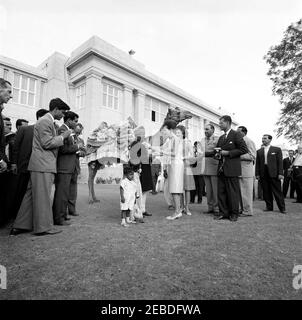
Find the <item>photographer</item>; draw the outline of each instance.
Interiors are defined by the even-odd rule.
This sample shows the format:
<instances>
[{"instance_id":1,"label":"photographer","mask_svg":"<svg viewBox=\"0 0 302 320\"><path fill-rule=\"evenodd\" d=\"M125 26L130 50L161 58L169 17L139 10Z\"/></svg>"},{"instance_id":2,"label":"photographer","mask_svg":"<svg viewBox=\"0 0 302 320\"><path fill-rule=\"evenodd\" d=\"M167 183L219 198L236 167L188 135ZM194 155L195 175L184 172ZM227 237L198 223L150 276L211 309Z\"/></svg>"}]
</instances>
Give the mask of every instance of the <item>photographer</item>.
<instances>
[{"instance_id":1,"label":"photographer","mask_svg":"<svg viewBox=\"0 0 302 320\"><path fill-rule=\"evenodd\" d=\"M241 134L231 129L232 120L230 116L225 115L220 118L219 123L220 128L225 132L219 139L215 151L214 159L219 160L218 169L218 202L220 214L214 218L218 220L223 219L230 219L230 221L237 221L239 213L240 199L240 193L239 176L241 176L241 163L240 156L249 152L245 142L243 139Z\"/></svg>"}]
</instances>

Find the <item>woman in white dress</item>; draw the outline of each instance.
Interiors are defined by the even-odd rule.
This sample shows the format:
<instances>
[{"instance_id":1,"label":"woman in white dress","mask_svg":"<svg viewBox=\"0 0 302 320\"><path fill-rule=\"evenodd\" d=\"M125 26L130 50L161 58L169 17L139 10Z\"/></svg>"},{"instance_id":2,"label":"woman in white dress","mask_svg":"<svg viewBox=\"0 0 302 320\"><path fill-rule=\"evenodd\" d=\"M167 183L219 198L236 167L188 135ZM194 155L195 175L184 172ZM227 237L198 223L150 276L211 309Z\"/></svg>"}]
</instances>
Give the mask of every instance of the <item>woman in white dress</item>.
<instances>
[{"instance_id":1,"label":"woman in white dress","mask_svg":"<svg viewBox=\"0 0 302 320\"><path fill-rule=\"evenodd\" d=\"M181 196L183 195L184 187L184 178L183 180L184 172L183 150L183 146L182 132L173 134L173 130L177 124L173 121L166 121L162 128L162 134L168 137L168 139L171 139L171 149L163 151L163 155L170 158L170 163L168 166L168 185L169 191L172 195L175 206L175 211L172 215L167 217L167 219L172 220L182 217L181 202Z\"/></svg>"}]
</instances>

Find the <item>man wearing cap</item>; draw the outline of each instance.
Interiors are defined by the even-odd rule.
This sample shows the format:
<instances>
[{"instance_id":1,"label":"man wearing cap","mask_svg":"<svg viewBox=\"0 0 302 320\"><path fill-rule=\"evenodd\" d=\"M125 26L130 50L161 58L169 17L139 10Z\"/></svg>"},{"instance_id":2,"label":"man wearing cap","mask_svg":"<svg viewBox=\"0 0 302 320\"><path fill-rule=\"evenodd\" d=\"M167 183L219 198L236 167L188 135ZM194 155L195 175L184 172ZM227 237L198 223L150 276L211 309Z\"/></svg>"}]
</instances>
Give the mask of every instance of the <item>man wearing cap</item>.
<instances>
[{"instance_id":1,"label":"man wearing cap","mask_svg":"<svg viewBox=\"0 0 302 320\"><path fill-rule=\"evenodd\" d=\"M55 119L60 120L66 111L70 109L68 105L59 98L55 98L50 101L48 113L38 120L34 128L34 132L31 156L29 162L28 169L30 172L30 179L27 191L24 197L14 225L10 235L16 235L22 232L33 230L35 235L42 235L53 234L61 232L53 229L53 219L51 197L51 189L54 182L55 174L57 170L57 156L58 148L64 144L64 139L70 136L72 130L67 130L57 137L54 123Z\"/></svg>"}]
</instances>

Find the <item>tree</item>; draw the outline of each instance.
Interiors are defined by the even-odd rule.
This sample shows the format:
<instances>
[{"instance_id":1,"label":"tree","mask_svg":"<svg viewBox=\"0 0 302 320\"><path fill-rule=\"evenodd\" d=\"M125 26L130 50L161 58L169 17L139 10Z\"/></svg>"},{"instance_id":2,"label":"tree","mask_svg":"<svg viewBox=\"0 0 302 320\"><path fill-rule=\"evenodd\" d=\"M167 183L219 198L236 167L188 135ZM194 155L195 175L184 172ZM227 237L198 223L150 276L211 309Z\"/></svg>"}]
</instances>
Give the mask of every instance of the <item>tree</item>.
<instances>
[{"instance_id":1,"label":"tree","mask_svg":"<svg viewBox=\"0 0 302 320\"><path fill-rule=\"evenodd\" d=\"M284 36L280 44L272 47L270 49L264 58L269 65L268 75L273 82L273 86L272 90L274 95L279 96L279 100L282 106L280 117L276 124L277 126L277 135L278 137L282 135L290 141L299 142L302 138L302 130L301 126L302 114L302 19L297 22L290 25L284 33Z\"/></svg>"}]
</instances>

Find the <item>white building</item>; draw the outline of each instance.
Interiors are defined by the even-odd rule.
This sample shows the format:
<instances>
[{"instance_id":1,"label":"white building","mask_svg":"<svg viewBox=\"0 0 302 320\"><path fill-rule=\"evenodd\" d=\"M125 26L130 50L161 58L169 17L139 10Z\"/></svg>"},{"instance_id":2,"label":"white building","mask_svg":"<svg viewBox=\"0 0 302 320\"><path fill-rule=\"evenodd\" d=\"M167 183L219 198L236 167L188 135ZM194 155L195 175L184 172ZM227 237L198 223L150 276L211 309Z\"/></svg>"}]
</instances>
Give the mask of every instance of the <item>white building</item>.
<instances>
[{"instance_id":1,"label":"white building","mask_svg":"<svg viewBox=\"0 0 302 320\"><path fill-rule=\"evenodd\" d=\"M38 67L33 67L0 55L0 76L10 81L13 87L13 100L6 105L3 113L12 119L14 125L16 118L25 118L31 123L35 122L35 111L40 108L48 108L49 101L55 97L59 97L68 103L73 111L79 114L79 120L84 126L84 139L104 120L109 124L120 122L131 116L137 124L145 126L147 136L156 133L163 121L169 106L176 107L191 111L195 116L191 119L186 121L190 140L194 141L202 138L205 123L212 122L218 129L218 119L222 114L220 110L211 107L180 89L147 71L145 67L131 56L97 37L95 35L71 53L70 57L56 52L48 58Z\"/></svg>"}]
</instances>

